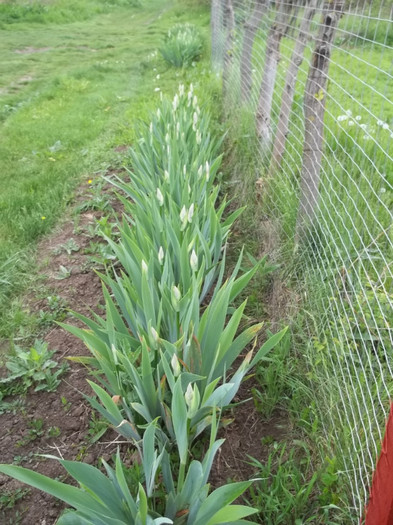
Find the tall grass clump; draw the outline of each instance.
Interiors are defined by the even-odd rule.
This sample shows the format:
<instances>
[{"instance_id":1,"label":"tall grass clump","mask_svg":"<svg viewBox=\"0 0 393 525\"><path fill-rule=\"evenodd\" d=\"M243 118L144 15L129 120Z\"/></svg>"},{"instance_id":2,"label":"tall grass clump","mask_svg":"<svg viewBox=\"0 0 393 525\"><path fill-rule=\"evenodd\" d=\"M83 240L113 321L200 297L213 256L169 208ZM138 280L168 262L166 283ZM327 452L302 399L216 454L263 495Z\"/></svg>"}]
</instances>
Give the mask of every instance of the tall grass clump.
<instances>
[{"instance_id":1,"label":"tall grass clump","mask_svg":"<svg viewBox=\"0 0 393 525\"><path fill-rule=\"evenodd\" d=\"M139 450L144 477L138 487L127 487L119 454L115 470L104 463L107 477L92 467L75 462L61 462L68 472L80 483L82 489L76 489L18 467L1 466L0 470L62 499L76 509L60 517L60 524L156 523L197 524L239 523L257 510L241 505L231 505L250 485L249 481L224 485L209 495L208 479L214 457L223 441L216 438L221 412L232 402L244 377L284 337L285 329L271 337L257 348L262 323L251 324L244 315L247 299L235 308L233 302L257 272L269 272L265 258L246 267L242 252L233 270L228 276L225 261L226 243L232 225L242 210L229 213L226 199L221 195L218 174L221 159L218 153L219 141L210 135L210 119L207 111L201 110L191 84L188 93L182 84L172 102L165 99L148 124L140 126L136 143L131 153L130 181L115 180L124 209L123 219L118 223L119 235L116 242L106 238L116 263L102 276L106 317L75 315L86 327L66 326L69 331L84 341L93 356L78 359L93 368L95 380L89 382L95 397L85 396L91 405L125 438ZM204 435L207 441L207 451L201 454L195 451L195 439Z\"/></svg>"},{"instance_id":2,"label":"tall grass clump","mask_svg":"<svg viewBox=\"0 0 393 525\"><path fill-rule=\"evenodd\" d=\"M186 23L182 24L177 24L169 30L166 36L164 45L160 50L161 54L167 62L175 67L188 67L195 61L199 59L202 53L203 45L203 41L200 33L196 26Z\"/></svg>"}]
</instances>

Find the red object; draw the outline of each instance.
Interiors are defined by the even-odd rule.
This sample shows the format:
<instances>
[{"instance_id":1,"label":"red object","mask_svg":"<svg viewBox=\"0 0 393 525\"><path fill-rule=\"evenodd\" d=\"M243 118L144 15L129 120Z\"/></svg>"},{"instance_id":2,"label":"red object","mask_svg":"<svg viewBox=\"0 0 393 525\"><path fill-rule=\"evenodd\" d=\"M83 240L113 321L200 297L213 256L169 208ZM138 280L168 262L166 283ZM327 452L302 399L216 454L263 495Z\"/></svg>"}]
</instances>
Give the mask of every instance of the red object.
<instances>
[{"instance_id":1,"label":"red object","mask_svg":"<svg viewBox=\"0 0 393 525\"><path fill-rule=\"evenodd\" d=\"M387 421L385 434L380 455L376 467L373 477L369 500L368 504L365 511L365 519L360 522L365 525L393 525L393 404L391 403L390 413Z\"/></svg>"}]
</instances>

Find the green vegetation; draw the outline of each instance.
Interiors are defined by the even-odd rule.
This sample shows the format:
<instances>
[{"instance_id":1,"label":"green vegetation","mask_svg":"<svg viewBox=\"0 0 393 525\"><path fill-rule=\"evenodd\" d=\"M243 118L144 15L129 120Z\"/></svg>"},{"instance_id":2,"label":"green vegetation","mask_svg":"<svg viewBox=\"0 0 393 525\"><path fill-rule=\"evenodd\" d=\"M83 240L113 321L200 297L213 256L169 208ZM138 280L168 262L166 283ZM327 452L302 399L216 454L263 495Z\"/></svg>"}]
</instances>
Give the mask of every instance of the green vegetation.
<instances>
[{"instance_id":1,"label":"green vegetation","mask_svg":"<svg viewBox=\"0 0 393 525\"><path fill-rule=\"evenodd\" d=\"M168 63L176 67L188 67L200 57L202 51L203 43L201 36L198 30L194 25L188 24L177 24L168 31L164 45L160 50L163 57Z\"/></svg>"},{"instance_id":2,"label":"green vegetation","mask_svg":"<svg viewBox=\"0 0 393 525\"><path fill-rule=\"evenodd\" d=\"M209 494L208 480L214 457L224 440L216 440L221 412L233 401L243 379L283 338L286 328L272 336L253 353L262 324L252 324L242 328L246 299L237 309L230 306L258 270L264 272L265 259L252 263L251 269L242 269L242 253L228 279L224 280L226 269L225 244L232 226L242 210L235 210L223 218L228 203L217 199L220 189L216 179L221 158L217 155L218 141L210 132L210 118L207 110L201 110L191 84L188 93L182 83L172 102L165 98L156 113L150 114L150 124L140 125L131 154L132 168L130 183L115 179L114 184L122 190L123 220L118 223L119 236L116 244L110 237L105 238L122 267L118 272L114 267L102 276L106 316L95 315L93 320L79 314L74 315L88 327L67 326L68 330L83 340L94 357L74 359L98 370L96 377L102 385L89 381L96 398L85 396L95 410L139 451L144 476L137 488L127 486L121 459L117 454L115 471L104 462L107 478L98 470L84 463L59 461L81 486L80 490L17 466L1 465L0 471L48 492L75 508L60 517L59 523L141 523L208 524L237 522L259 510L243 505L230 505L250 486L251 481L226 484ZM207 433L208 448L190 453L193 443ZM93 439L107 429L93 420ZM25 438L31 440L42 428L34 424ZM235 369L229 378L227 373L237 361Z\"/></svg>"},{"instance_id":3,"label":"green vegetation","mask_svg":"<svg viewBox=\"0 0 393 525\"><path fill-rule=\"evenodd\" d=\"M25 342L54 321L64 321L67 305L57 296L46 293L49 310L30 317L17 297L33 276L31 255L39 238L51 230L71 200L74 189L83 183L89 196L76 206L75 232L79 214L91 210L103 212L103 217L90 226L89 264L102 271L105 317L74 315L86 328L62 325L83 340L93 356L73 358L93 371L91 406L95 409L86 435L89 446L100 439L111 425L138 450L139 460L127 469L118 451L113 467L102 461L106 473L83 463L88 445L81 445L76 462L60 461L80 489L15 466L1 466L1 471L58 497L74 508L60 517L58 524L150 523L201 524L229 523L255 513L265 524L352 524L353 502L344 473L349 472L348 453L358 454L350 433L357 426L356 413L341 419L343 378L337 373L336 359L354 381L353 400L362 399L362 410L371 412L377 400L388 401L379 363L390 359L389 317L393 295L386 292L393 283L388 262L392 257L391 216L393 173L388 153L393 135L393 110L384 95L393 85L381 72L390 70L389 56L364 40L392 45L389 23L363 20L357 37L347 38L344 32L353 19L343 17L334 45L327 98L325 140L318 225L299 248L294 237L298 200L297 192L302 155L303 95L311 52L308 48L298 76L287 147L281 172L268 176L269 161L258 156L253 107L230 112L228 135L221 146L220 90L203 55L208 16L206 5L191 0L186 6L159 1L85 0L77 3L58 0L47 3L0 3L4 63L0 91L0 159L5 167L0 184L0 336L16 335ZM248 458L259 480L229 483L209 494L209 478L214 458L222 444L216 433L243 380L254 369L253 400L264 422L283 417L287 427L282 439L263 437L261 444L267 451L267 461ZM56 363L46 344L38 341L27 351L18 345L5 361L10 374L0 380L0 414L24 409L20 399L2 400L6 395L25 394L29 389L55 391L65 369ZM271 312L266 284L275 284L293 304L292 333L266 331L267 342L260 343L263 316L286 317L288 312ZM273 104L274 129L293 41L284 37ZM44 428L43 419L33 419L19 444L23 446L44 436L59 437L59 427ZM103 190L109 181L116 189L125 214L121 221L112 211L113 197ZM54 249L56 255L79 253L80 245L71 238ZM13 505L25 492L5 493L0 509ZM258 34L254 65L258 67L266 35ZM55 279L69 279L72 267L60 265ZM129 177L109 173L125 162L130 166ZM259 254L265 241L264 252L273 252L275 267ZM180 82L179 92L156 107L163 92L173 93ZM248 506L231 504L245 492ZM61 397L64 413L71 412L71 402ZM326 429L334 429L336 443L326 439ZM224 153L224 176L220 175L220 147ZM366 88L357 78L373 78ZM371 398L361 395L367 385Z\"/></svg>"},{"instance_id":4,"label":"green vegetation","mask_svg":"<svg viewBox=\"0 0 393 525\"><path fill-rule=\"evenodd\" d=\"M32 251L38 239L50 230L61 216L76 187L91 180L95 183L109 166L115 167L122 162L116 147L131 144L134 137L133 124L139 116L143 116L162 92L173 89L182 79L199 84L206 76L206 62L175 77L156 52L170 27L192 16L195 23L201 24L201 34L205 34L208 15L204 7L190 6L189 11L154 0L147 1L141 6L133 7L133 2L119 1L107 2L85 0L75 3L56 2L44 4L1 3L2 12L41 8L46 16L58 14L58 20L42 19L33 24L21 16L16 17L18 23L3 23L1 44L2 64L0 68L0 159L2 166L0 181L0 315L3 320L0 333L5 338L15 331L13 316L19 308L10 304L32 278ZM89 15L83 22L68 16L73 9L81 17L84 11Z\"/></svg>"},{"instance_id":5,"label":"green vegetation","mask_svg":"<svg viewBox=\"0 0 393 525\"><path fill-rule=\"evenodd\" d=\"M14 348L14 355L10 355L4 366L9 370L8 375L0 380L0 401L5 396L17 394L25 394L32 385L35 391L55 391L60 383L60 377L67 369L67 363L59 366L57 362L52 359L55 351L49 351L47 343L37 340L33 346L27 352L17 346Z\"/></svg>"},{"instance_id":6,"label":"green vegetation","mask_svg":"<svg viewBox=\"0 0 393 525\"><path fill-rule=\"evenodd\" d=\"M273 281L286 298L285 310L275 315L290 315L293 336L288 348L282 344L270 358L270 367L257 376L260 386L254 389L255 404L262 413L274 415L275 410L288 412L294 431L288 440L287 451L291 450L293 438L306 441L313 460L313 473L323 473L325 456L331 457L337 477L337 485L332 488L331 503L349 511L329 509L329 518L341 523L354 523L363 509L367 491L357 501L349 477L356 477L356 484L370 482L373 465L364 456L377 456L392 387L390 368L392 364L391 341L391 294L393 279L389 262L392 258L392 219L393 171L391 157L393 122L393 106L386 96L393 88L389 55L393 34L390 19L390 4L381 9L378 1L367 7L367 16L345 15L340 22L332 52L326 101L325 125L318 215L315 226L299 246L295 237L304 136L304 93L311 56L311 46L307 49L299 71L282 169L276 173L269 172L269 150L261 157L255 132L255 111L267 35L266 24L257 36L253 56L254 78L252 99L249 107L241 107L238 71L239 43L234 44L234 64L228 98L234 108L227 121L230 128L225 149L229 156L224 162L232 176L228 183L239 205L245 205L252 211L239 218L248 249L273 251L280 270ZM288 65L295 41L285 35L281 42L282 59L279 63L272 108L272 131L276 128ZM313 523L328 523L327 517L320 513ZM313 478L303 470L305 487ZM321 491L317 481L312 493ZM276 487L272 478L272 499ZM277 475L283 470L285 466L278 466ZM239 8L236 17L244 15ZM367 18L372 12L376 18Z\"/></svg>"},{"instance_id":7,"label":"green vegetation","mask_svg":"<svg viewBox=\"0 0 393 525\"><path fill-rule=\"evenodd\" d=\"M26 495L31 491L28 489L16 489L13 491L9 491L3 492L0 496L0 511L14 507L18 500L22 499Z\"/></svg>"}]
</instances>

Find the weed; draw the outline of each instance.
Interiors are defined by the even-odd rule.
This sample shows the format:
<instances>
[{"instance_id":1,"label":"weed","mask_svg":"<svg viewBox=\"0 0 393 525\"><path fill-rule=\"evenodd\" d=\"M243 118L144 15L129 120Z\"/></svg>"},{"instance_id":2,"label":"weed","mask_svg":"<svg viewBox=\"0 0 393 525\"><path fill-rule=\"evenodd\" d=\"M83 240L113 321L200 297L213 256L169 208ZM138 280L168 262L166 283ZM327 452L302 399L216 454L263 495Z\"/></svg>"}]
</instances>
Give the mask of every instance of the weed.
<instances>
[{"instance_id":1,"label":"weed","mask_svg":"<svg viewBox=\"0 0 393 525\"><path fill-rule=\"evenodd\" d=\"M56 437L60 436L61 432L60 428L56 426L52 426L48 429L47 433L48 437Z\"/></svg>"},{"instance_id":2,"label":"weed","mask_svg":"<svg viewBox=\"0 0 393 525\"><path fill-rule=\"evenodd\" d=\"M44 435L44 429L43 431L44 424L43 419L39 418L38 419L34 419L29 422L28 426L29 428L27 434L20 440L16 442L16 446L21 447L26 445Z\"/></svg>"},{"instance_id":3,"label":"weed","mask_svg":"<svg viewBox=\"0 0 393 525\"><path fill-rule=\"evenodd\" d=\"M111 198L109 194L104 191L105 182L102 178L97 180L90 185L91 196L85 200L76 207L75 212L78 213L85 212L89 210L100 211L104 211L109 209Z\"/></svg>"},{"instance_id":4,"label":"weed","mask_svg":"<svg viewBox=\"0 0 393 525\"><path fill-rule=\"evenodd\" d=\"M61 266L60 264L58 273L55 275L55 279L60 280L68 279L71 275L72 271L72 269L69 269L62 265Z\"/></svg>"},{"instance_id":5,"label":"weed","mask_svg":"<svg viewBox=\"0 0 393 525\"><path fill-rule=\"evenodd\" d=\"M257 367L256 374L256 378L260 386L252 389L255 404L258 410L264 417L269 418L275 409L287 406L288 400L292 394L291 382L293 380L295 369L295 361L290 359L291 343L291 338L288 333L278 345L275 352Z\"/></svg>"},{"instance_id":6,"label":"weed","mask_svg":"<svg viewBox=\"0 0 393 525\"><path fill-rule=\"evenodd\" d=\"M0 511L13 508L17 502L27 495L30 491L30 489L23 489L19 488L11 491L3 491L0 495Z\"/></svg>"},{"instance_id":7,"label":"weed","mask_svg":"<svg viewBox=\"0 0 393 525\"><path fill-rule=\"evenodd\" d=\"M64 320L67 315L66 308L67 303L61 296L57 295L52 295L47 297L47 305L50 310L40 310L38 318L38 324L40 328L44 328L51 325L56 321L60 321Z\"/></svg>"},{"instance_id":8,"label":"weed","mask_svg":"<svg viewBox=\"0 0 393 525\"><path fill-rule=\"evenodd\" d=\"M32 461L36 461L37 458L35 454L36 453L30 452L26 455L18 455L14 456L13 460L13 464L19 465L23 463L28 464L30 464L34 462Z\"/></svg>"},{"instance_id":9,"label":"weed","mask_svg":"<svg viewBox=\"0 0 393 525\"><path fill-rule=\"evenodd\" d=\"M4 401L3 396L4 398L4 392L3 394L0 390L0 415L7 413L16 414L21 412L23 413L25 409L25 401L22 397L18 397L10 401Z\"/></svg>"},{"instance_id":10,"label":"weed","mask_svg":"<svg viewBox=\"0 0 393 525\"><path fill-rule=\"evenodd\" d=\"M87 434L87 438L88 442L92 444L96 442L105 434L109 427L107 421L103 420L96 416L94 410L91 415L91 418L89 422L89 428Z\"/></svg>"},{"instance_id":11,"label":"weed","mask_svg":"<svg viewBox=\"0 0 393 525\"><path fill-rule=\"evenodd\" d=\"M91 241L85 251L86 254L91 254L88 259L90 264L95 267L108 268L109 265L113 264L116 259L115 255L110 247L107 243Z\"/></svg>"},{"instance_id":12,"label":"weed","mask_svg":"<svg viewBox=\"0 0 393 525\"><path fill-rule=\"evenodd\" d=\"M67 397L62 396L61 398L61 402L63 409L67 414L71 408L72 404L65 398Z\"/></svg>"},{"instance_id":13,"label":"weed","mask_svg":"<svg viewBox=\"0 0 393 525\"><path fill-rule=\"evenodd\" d=\"M68 364L63 364L59 367L58 363L52 359L55 351L49 351L47 343L37 340L32 348L26 351L17 346L15 348L15 355L9 357L6 366L10 373L4 378L0 379L0 394L7 395L26 393L31 386L35 386L35 391L45 390L46 391L55 391L60 383L60 377L68 368Z\"/></svg>"},{"instance_id":14,"label":"weed","mask_svg":"<svg viewBox=\"0 0 393 525\"><path fill-rule=\"evenodd\" d=\"M332 525L338 522L339 516L343 516L339 508L340 498L338 486L338 480L334 461L329 461L326 465L317 470L312 462L311 452L304 441L294 440L289 447L285 444L274 443L267 461L263 463L251 458L250 464L257 468L259 481L250 487L250 491L252 503L260 508L260 516L264 524L269 525L311 524Z\"/></svg>"},{"instance_id":15,"label":"weed","mask_svg":"<svg viewBox=\"0 0 393 525\"><path fill-rule=\"evenodd\" d=\"M80 248L73 238L71 238L61 245L57 247L54 251L55 254L59 254L63 252L68 253L66 254L70 255L74 252L78 252Z\"/></svg>"}]
</instances>

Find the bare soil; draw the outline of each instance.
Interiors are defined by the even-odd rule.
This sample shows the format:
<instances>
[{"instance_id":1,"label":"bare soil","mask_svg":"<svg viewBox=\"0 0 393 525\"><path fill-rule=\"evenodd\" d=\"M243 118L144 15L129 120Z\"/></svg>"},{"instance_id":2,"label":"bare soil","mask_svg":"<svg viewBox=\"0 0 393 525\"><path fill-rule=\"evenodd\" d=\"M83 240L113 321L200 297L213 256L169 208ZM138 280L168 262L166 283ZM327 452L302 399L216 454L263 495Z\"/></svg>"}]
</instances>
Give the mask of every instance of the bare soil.
<instances>
[{"instance_id":1,"label":"bare soil","mask_svg":"<svg viewBox=\"0 0 393 525\"><path fill-rule=\"evenodd\" d=\"M1 433L0 438L0 463L15 463L35 470L53 478L64 478L65 471L57 461L36 456L35 454L50 454L66 459L78 459L94 465L98 464L98 458L110 459L117 449L116 439L118 434L109 429L97 443L93 443L88 433L91 419L91 411L82 394L92 395L86 380L89 372L78 364L70 363L70 368L56 392L38 392L30 391L26 397L24 410L14 413L5 413L0 416ZM75 233L73 220L70 213L68 218L57 231L40 243L38 250L41 260L49 260L48 266L41 270L46 276L46 286L59 296L74 310L88 315L91 310L99 312L102 299L100 280L89 264L89 256L83 253L92 238L86 235L88 226L94 224L96 218L100 218L103 213L90 211L82 214L79 220L79 233ZM13 508L0 510L0 524L44 525L50 525L54 523L64 505L45 493L31 489ZM88 351L82 342L55 324L43 338L56 353L54 357L60 362L68 357L88 355ZM25 486L0 474L0 490L3 495ZM31 297L26 297L26 307L32 312L48 309L46 299L36 300ZM28 438L33 421L43 420L42 434L30 442ZM78 245L80 250L69 255L59 248L72 238ZM71 268L71 274L68 278L60 280L56 279L60 265ZM88 197L88 187L82 187L76 198L75 205ZM56 429L57 437L50 437L50 429ZM72 324L79 323L73 318Z\"/></svg>"}]
</instances>

